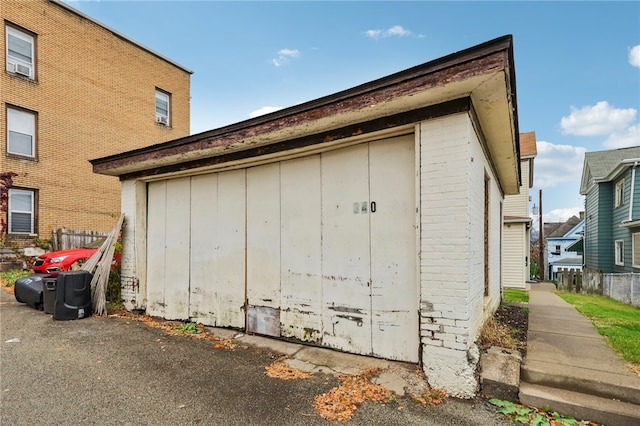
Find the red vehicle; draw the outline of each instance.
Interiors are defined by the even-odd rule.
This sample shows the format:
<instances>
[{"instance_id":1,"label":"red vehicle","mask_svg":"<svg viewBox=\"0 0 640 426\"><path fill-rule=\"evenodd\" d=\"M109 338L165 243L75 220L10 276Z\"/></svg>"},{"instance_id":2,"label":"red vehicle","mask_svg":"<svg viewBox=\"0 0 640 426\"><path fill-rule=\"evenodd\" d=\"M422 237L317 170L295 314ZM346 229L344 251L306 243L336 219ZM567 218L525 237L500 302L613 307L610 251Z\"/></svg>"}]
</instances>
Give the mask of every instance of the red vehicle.
<instances>
[{"instance_id":1,"label":"red vehicle","mask_svg":"<svg viewBox=\"0 0 640 426\"><path fill-rule=\"evenodd\" d=\"M58 272L71 270L79 268L83 262L90 258L100 247L105 239L99 239L84 246L84 247L45 253L37 257L33 266L34 273L48 274L52 276L57 276Z\"/></svg>"}]
</instances>

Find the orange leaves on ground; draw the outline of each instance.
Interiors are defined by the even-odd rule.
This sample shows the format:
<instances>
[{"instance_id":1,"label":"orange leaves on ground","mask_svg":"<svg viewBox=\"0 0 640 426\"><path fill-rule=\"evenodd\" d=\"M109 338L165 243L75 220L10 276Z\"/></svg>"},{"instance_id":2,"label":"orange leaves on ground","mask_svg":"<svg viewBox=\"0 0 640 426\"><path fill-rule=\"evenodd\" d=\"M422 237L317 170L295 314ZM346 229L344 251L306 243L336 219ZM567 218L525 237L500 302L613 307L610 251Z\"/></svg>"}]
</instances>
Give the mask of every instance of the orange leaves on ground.
<instances>
[{"instance_id":1,"label":"orange leaves on ground","mask_svg":"<svg viewBox=\"0 0 640 426\"><path fill-rule=\"evenodd\" d=\"M203 324L197 324L171 321L160 319L147 315L136 315L125 310L121 310L111 314L110 316L133 320L141 322L151 327L163 330L168 334L174 335L187 336L193 338L210 340L213 344L213 349L226 349L233 350L238 346L238 342L233 339L225 339L206 332Z\"/></svg>"},{"instance_id":2,"label":"orange leaves on ground","mask_svg":"<svg viewBox=\"0 0 640 426\"><path fill-rule=\"evenodd\" d=\"M233 339L223 339L211 334L206 334L206 338L214 342L213 347L215 349L224 349L233 350L238 346L238 342Z\"/></svg>"},{"instance_id":3,"label":"orange leaves on ground","mask_svg":"<svg viewBox=\"0 0 640 426\"><path fill-rule=\"evenodd\" d=\"M267 376L284 380L305 379L313 377L313 374L304 372L300 370L291 367L284 362L276 360L270 366L265 367Z\"/></svg>"},{"instance_id":4,"label":"orange leaves on ground","mask_svg":"<svg viewBox=\"0 0 640 426\"><path fill-rule=\"evenodd\" d=\"M380 373L380 369L368 369L357 375L347 375L339 377L342 383L340 386L332 388L329 392L315 397L314 402L314 409L326 420L337 422L346 422L351 418L360 405L366 401L380 402L385 403L391 401L394 396L393 392L381 385L371 383L370 379Z\"/></svg>"},{"instance_id":5,"label":"orange leaves on ground","mask_svg":"<svg viewBox=\"0 0 640 426\"><path fill-rule=\"evenodd\" d=\"M413 396L412 399L416 402L422 405L426 405L435 406L440 404L445 401L448 395L445 391L441 389L434 388L429 390L421 395L417 396Z\"/></svg>"}]
</instances>

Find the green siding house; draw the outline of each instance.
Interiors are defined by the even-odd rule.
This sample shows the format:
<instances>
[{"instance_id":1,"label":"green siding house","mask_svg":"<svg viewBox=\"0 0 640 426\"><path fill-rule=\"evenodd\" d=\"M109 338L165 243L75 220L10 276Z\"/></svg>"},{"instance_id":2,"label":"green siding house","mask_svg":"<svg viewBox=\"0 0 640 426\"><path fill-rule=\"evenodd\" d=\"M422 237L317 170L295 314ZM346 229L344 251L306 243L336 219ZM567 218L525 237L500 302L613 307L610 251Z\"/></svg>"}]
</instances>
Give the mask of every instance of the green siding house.
<instances>
[{"instance_id":1,"label":"green siding house","mask_svg":"<svg viewBox=\"0 0 640 426\"><path fill-rule=\"evenodd\" d=\"M580 192L585 198L584 266L585 270L585 283L587 288L636 305L640 304L640 226L640 146L619 149L586 153L584 163ZM627 286L629 295L621 296L617 293L627 293Z\"/></svg>"}]
</instances>

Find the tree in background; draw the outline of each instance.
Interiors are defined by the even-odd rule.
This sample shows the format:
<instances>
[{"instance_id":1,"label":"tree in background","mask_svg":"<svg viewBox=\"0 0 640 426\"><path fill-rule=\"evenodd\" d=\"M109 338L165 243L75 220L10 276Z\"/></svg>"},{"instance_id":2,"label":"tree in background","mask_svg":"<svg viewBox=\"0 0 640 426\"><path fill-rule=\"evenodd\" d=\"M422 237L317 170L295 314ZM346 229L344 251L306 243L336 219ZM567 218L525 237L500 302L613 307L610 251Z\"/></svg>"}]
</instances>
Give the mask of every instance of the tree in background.
<instances>
[{"instance_id":1,"label":"tree in background","mask_svg":"<svg viewBox=\"0 0 640 426\"><path fill-rule=\"evenodd\" d=\"M9 196L9 190L13 184L13 178L18 175L13 172L1 172L0 175L0 248L5 244L5 239L8 229L7 217Z\"/></svg>"},{"instance_id":2,"label":"tree in background","mask_svg":"<svg viewBox=\"0 0 640 426\"><path fill-rule=\"evenodd\" d=\"M540 252L541 254L540 246L541 240L539 239L531 242L530 247L530 260L531 258L530 267L530 274L531 278L536 277L541 280L544 280L544 266L540 267L544 264L544 259L540 260ZM544 256L545 249L544 245L542 251ZM545 244L543 239L542 244Z\"/></svg>"}]
</instances>

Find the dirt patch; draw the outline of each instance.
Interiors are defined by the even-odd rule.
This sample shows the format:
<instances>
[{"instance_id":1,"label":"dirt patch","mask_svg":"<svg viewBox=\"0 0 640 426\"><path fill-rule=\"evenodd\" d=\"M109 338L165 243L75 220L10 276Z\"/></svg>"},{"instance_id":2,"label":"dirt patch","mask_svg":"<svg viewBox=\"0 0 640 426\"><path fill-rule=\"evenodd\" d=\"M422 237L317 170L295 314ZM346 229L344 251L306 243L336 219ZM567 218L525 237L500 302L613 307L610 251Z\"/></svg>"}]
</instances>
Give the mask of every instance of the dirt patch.
<instances>
[{"instance_id":1,"label":"dirt patch","mask_svg":"<svg viewBox=\"0 0 640 426\"><path fill-rule=\"evenodd\" d=\"M529 311L526 305L511 303L502 303L494 315L485 325L483 329L481 338L483 348L487 348L491 346L497 346L519 350L523 358L526 356L527 344L528 323L529 319Z\"/></svg>"}]
</instances>

